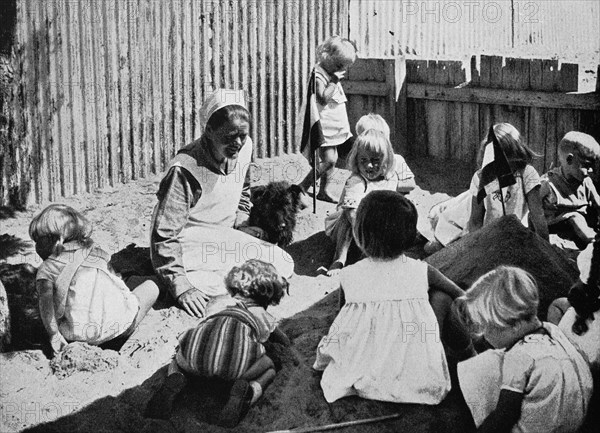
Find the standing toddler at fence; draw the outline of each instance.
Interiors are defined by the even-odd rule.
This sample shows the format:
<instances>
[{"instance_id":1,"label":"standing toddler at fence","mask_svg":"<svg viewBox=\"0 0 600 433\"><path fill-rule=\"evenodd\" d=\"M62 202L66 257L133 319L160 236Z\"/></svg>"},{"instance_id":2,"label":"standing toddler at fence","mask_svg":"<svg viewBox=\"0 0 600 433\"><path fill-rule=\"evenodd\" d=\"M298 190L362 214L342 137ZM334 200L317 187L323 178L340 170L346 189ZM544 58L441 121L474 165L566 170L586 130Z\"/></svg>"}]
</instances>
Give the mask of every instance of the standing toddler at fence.
<instances>
[{"instance_id":1,"label":"standing toddler at fence","mask_svg":"<svg viewBox=\"0 0 600 433\"><path fill-rule=\"evenodd\" d=\"M43 261L37 272L36 281L41 319L49 335L52 349L55 353L61 350L70 342L78 341L115 348L129 337L157 299L159 292L158 286L149 280L130 291L123 281L111 272L108 263L111 257L91 240L92 227L88 220L73 208L65 205L54 204L49 206L34 218L29 226L29 234L36 244L36 251Z\"/></svg>"},{"instance_id":2,"label":"standing toddler at fence","mask_svg":"<svg viewBox=\"0 0 600 433\"><path fill-rule=\"evenodd\" d=\"M356 47L352 42L339 36L332 36L324 41L317 49L317 63L314 69L315 93L320 123L323 133L324 142L319 149L319 154L321 161L317 169L317 176L320 180L320 187L317 199L330 202L337 202L330 195L327 188L338 158L337 146L342 144L352 137L346 107L347 99L343 90L340 80L344 78L348 69L356 60ZM299 185L305 192L312 185L314 174L312 169Z\"/></svg>"},{"instance_id":3,"label":"standing toddler at fence","mask_svg":"<svg viewBox=\"0 0 600 433\"><path fill-rule=\"evenodd\" d=\"M572 131L566 134L560 142L558 148L559 167L552 169L542 177L541 197L545 214L549 227L559 230L563 229L573 238L579 248L585 248L594 238L599 227L600 215L600 197L593 181L589 176L596 162L600 157L600 144L591 136L582 132Z\"/></svg>"},{"instance_id":4,"label":"standing toddler at fence","mask_svg":"<svg viewBox=\"0 0 600 433\"><path fill-rule=\"evenodd\" d=\"M205 318L194 328L187 331L180 337L178 349L174 359L169 367L168 376L158 393L152 398L147 409L147 415L156 418L168 418L175 398L186 384L188 375L209 379L216 379L225 383L231 382L230 396L219 416L217 423L223 426L232 427L238 424L251 405L255 403L275 377L274 363L265 353L264 343L269 340L289 345L289 339L276 325L276 321L266 310L268 306L278 304L284 293L288 290L289 284L271 264L253 259L246 262L238 267L233 267L225 279L227 290L234 298L233 304Z\"/></svg>"},{"instance_id":5,"label":"standing toddler at fence","mask_svg":"<svg viewBox=\"0 0 600 433\"><path fill-rule=\"evenodd\" d=\"M559 328L550 323L542 322L537 318L538 289L531 275L518 268L501 266L479 278L461 299L466 317L473 327L473 331L481 333L496 350L489 350L459 365L458 372L462 391L479 431L559 432L575 432L583 422L592 390L592 377L587 363Z\"/></svg>"},{"instance_id":6,"label":"standing toddler at fence","mask_svg":"<svg viewBox=\"0 0 600 433\"><path fill-rule=\"evenodd\" d=\"M540 176L531 164L534 154L523 142L519 131L509 123L499 123L494 125L487 138L482 144L482 155L487 147L493 140L492 134L495 134L500 147L506 158L516 180L514 184L507 187L499 188L489 193L480 201L478 195L482 189L488 190L492 186L499 186L496 179L487 186L482 184L482 169L478 170L473 176L470 188L472 196L471 213L467 228L467 232L472 232L505 215L515 215L528 228L530 220L534 231L543 239L548 240L548 228L543 212L540 194Z\"/></svg>"},{"instance_id":7,"label":"standing toddler at fence","mask_svg":"<svg viewBox=\"0 0 600 433\"><path fill-rule=\"evenodd\" d=\"M435 269L423 262L409 258L402 253L413 243L417 233L417 210L410 201L395 191L372 191L363 199L358 208L354 230L355 239L367 258L343 269L340 274L340 291L342 308L325 337L319 342L314 369L323 371L321 386L327 401L332 402L345 396L356 395L370 399L402 403L438 404L450 390L450 376L440 334L457 358L465 358L473 353L470 337L461 322L453 320L451 312L452 300L465 292Z\"/></svg>"},{"instance_id":8,"label":"standing toddler at fence","mask_svg":"<svg viewBox=\"0 0 600 433\"><path fill-rule=\"evenodd\" d=\"M325 233L337 243L334 259L327 272L328 276L337 275L346 263L349 249L352 242L352 229L354 225L357 209L361 201L370 191L379 190L390 190L405 194L411 191L415 186L414 175L401 155L395 155L389 139L389 127L381 116L373 114L361 117L356 126L358 136L348 157L348 168L352 172L345 185L336 211L325 218Z\"/></svg>"}]
</instances>

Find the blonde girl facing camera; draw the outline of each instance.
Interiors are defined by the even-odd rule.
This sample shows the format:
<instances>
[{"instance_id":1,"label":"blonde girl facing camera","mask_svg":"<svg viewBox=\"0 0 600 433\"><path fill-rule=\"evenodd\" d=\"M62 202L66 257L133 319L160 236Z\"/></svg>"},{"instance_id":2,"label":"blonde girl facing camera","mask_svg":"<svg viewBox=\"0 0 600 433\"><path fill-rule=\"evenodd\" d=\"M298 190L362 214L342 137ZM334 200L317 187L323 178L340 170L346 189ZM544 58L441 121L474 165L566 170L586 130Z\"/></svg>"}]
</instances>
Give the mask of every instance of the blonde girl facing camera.
<instances>
[{"instance_id":1,"label":"blonde girl facing camera","mask_svg":"<svg viewBox=\"0 0 600 433\"><path fill-rule=\"evenodd\" d=\"M32 220L28 231L36 246L36 251L43 261L37 271L36 280L41 318L50 338L50 344L54 353L60 351L70 342L78 341L115 348L129 337L157 299L159 291L157 285L149 280L130 291L123 281L111 272L109 264L110 256L91 240L92 227L88 220L73 208L59 204L52 204L45 209Z\"/></svg>"},{"instance_id":2,"label":"blonde girl facing camera","mask_svg":"<svg viewBox=\"0 0 600 433\"><path fill-rule=\"evenodd\" d=\"M325 218L325 232L336 244L334 259L327 272L329 276L337 275L346 264L348 254L352 241L352 230L354 226L356 217L356 210L362 200L369 192L377 190L387 190L408 193L415 187L414 176L401 155L395 155L389 139L389 128L383 119L379 116L371 115L372 117L363 116L359 121L356 128L361 133L357 138L348 157L348 167L352 173L345 183L336 211ZM366 130L362 127L374 127Z\"/></svg>"},{"instance_id":3,"label":"blonde girl facing camera","mask_svg":"<svg viewBox=\"0 0 600 433\"><path fill-rule=\"evenodd\" d=\"M479 431L548 432L565 432L576 431L583 422L592 390L592 377L588 366L583 358L559 328L552 324L540 321L537 316L539 299L537 286L531 275L518 268L501 266L479 278L461 299L466 316L474 331L481 333L496 350L489 350L472 359L460 364L458 370L461 388Z\"/></svg>"}]
</instances>

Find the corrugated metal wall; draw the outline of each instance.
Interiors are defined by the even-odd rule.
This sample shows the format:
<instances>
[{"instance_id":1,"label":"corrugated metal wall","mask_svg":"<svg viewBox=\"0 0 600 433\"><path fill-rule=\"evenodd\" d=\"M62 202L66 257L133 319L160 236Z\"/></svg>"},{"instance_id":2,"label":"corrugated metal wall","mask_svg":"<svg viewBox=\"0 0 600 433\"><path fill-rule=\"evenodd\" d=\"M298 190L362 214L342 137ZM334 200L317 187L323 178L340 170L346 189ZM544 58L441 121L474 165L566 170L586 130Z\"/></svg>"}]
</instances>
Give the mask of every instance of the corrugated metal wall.
<instances>
[{"instance_id":1,"label":"corrugated metal wall","mask_svg":"<svg viewBox=\"0 0 600 433\"><path fill-rule=\"evenodd\" d=\"M362 57L373 57L404 54L414 54L424 59L469 57L473 54L487 53L507 55L555 56L571 61L585 55L600 56L600 2L587 0L547 0L541 1L507 0L454 1L448 0L362 0L350 2L349 12L350 16L349 35L356 40Z\"/></svg>"},{"instance_id":2,"label":"corrugated metal wall","mask_svg":"<svg viewBox=\"0 0 600 433\"><path fill-rule=\"evenodd\" d=\"M17 29L14 64L15 82L11 100L13 121L9 132L13 146L5 153L0 200L7 205L9 194L13 201L46 201L142 177L162 171L176 150L200 135L199 110L206 93L219 86L246 90L252 119L252 134L258 157L275 156L298 151L296 120L318 43L330 34L347 34L347 0L304 1L300 0L171 0L18 0Z\"/></svg>"}]
</instances>

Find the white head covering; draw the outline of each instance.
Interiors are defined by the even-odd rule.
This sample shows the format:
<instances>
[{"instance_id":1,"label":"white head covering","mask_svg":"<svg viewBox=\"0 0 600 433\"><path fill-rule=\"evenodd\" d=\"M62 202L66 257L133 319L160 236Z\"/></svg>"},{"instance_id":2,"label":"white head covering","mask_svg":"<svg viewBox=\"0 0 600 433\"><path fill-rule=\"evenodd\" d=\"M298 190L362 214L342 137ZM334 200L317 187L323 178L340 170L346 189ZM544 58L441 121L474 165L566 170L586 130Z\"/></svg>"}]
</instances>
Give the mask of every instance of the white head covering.
<instances>
[{"instance_id":1,"label":"white head covering","mask_svg":"<svg viewBox=\"0 0 600 433\"><path fill-rule=\"evenodd\" d=\"M201 125L203 130L211 116L218 110L229 105L239 105L247 109L244 92L243 90L223 89L217 89L209 95L206 98L201 108Z\"/></svg>"},{"instance_id":2,"label":"white head covering","mask_svg":"<svg viewBox=\"0 0 600 433\"><path fill-rule=\"evenodd\" d=\"M581 252L577 258L577 262L580 273L580 279L583 283L587 283L590 274L592 257L593 253L593 248L594 242L591 242L586 249Z\"/></svg>"}]
</instances>

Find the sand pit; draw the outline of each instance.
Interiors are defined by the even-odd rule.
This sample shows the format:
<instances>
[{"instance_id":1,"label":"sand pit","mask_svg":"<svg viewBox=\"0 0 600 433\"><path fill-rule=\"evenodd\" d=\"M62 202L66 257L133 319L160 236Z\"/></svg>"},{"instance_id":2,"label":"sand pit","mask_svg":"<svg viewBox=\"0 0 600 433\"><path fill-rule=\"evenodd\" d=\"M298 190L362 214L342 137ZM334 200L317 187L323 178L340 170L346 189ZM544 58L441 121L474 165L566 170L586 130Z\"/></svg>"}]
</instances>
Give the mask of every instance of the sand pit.
<instances>
[{"instance_id":1,"label":"sand pit","mask_svg":"<svg viewBox=\"0 0 600 433\"><path fill-rule=\"evenodd\" d=\"M519 267L531 273L538 284L540 295L539 317L545 319L548 306L554 299L567 294L570 287L577 279L579 274L575 263L564 252L540 238L520 223L516 217L510 215L495 222L474 233L468 235L429 257L425 260L462 287L467 288L480 276L500 265L509 265Z\"/></svg>"},{"instance_id":2,"label":"sand pit","mask_svg":"<svg viewBox=\"0 0 600 433\"><path fill-rule=\"evenodd\" d=\"M154 420L143 416L146 404L164 378L166 366L173 355L179 334L195 324L195 320L173 305L157 305L148 314L136 332L120 351L117 366L92 372L75 369L61 380L50 368L50 362L40 350L20 350L0 355L0 431L19 431L30 427L31 431L82 432L98 431L125 432L158 431L164 432L199 431L228 431L207 422L222 402L218 397L208 397L215 389L195 382L182 396L170 421ZM295 275L291 280L290 294L271 313L285 318L281 326L294 342L293 351L274 345L268 348L281 368L274 383L235 431L260 432L326 424L399 413L400 417L396 420L342 430L360 432L411 432L470 431L472 427L468 410L457 393L453 390L442 404L434 407L390 404L363 400L355 397L343 399L330 405L324 400L319 383L320 377L311 368L319 340L327 331L337 312L337 279L327 277L318 271L319 267L330 265L334 248L323 232L323 220L336 206L319 201L316 215L309 208L299 215L293 244L286 248L296 262ZM123 265L119 270L124 274L144 274L148 272L145 257L148 245L148 225L160 176L60 201L81 210L93 222L95 240ZM464 173L462 165L428 158L408 163L416 174L418 187L408 196L417 206L420 217L419 230L427 230L427 213L431 206L468 187L471 173ZM41 264L28 240L27 228L30 220L43 206L33 206L27 211L1 221L3 231L25 243L26 250L7 258L9 263L28 263L36 267ZM467 285L487 269L451 266L447 261L457 251L449 249L431 258L450 276L455 276L462 285ZM307 162L300 157L291 160L265 161L259 184L274 180L299 181L280 177L281 168L293 163L308 169ZM506 255L517 254L529 232L519 234L521 241L508 242ZM340 193L348 173L340 171L334 180L334 192ZM565 280L576 277L576 270L572 269ZM475 257L483 255L481 248ZM555 262L564 265L563 258ZM558 274L548 274L549 280ZM532 256L526 263L537 260Z\"/></svg>"}]
</instances>

